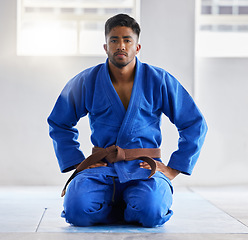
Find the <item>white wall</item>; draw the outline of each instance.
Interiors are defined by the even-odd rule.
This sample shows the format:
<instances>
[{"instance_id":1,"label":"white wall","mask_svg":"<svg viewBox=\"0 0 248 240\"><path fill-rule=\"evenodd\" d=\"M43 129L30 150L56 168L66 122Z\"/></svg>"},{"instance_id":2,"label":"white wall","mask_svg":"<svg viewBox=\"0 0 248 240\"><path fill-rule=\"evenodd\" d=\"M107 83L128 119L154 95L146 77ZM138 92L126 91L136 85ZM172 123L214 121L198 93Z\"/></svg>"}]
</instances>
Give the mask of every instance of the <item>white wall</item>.
<instances>
[{"instance_id":1,"label":"white wall","mask_svg":"<svg viewBox=\"0 0 248 240\"><path fill-rule=\"evenodd\" d=\"M193 93L194 81L194 37L195 7L194 0L188 0L186 5L184 0L176 0L172 1L168 0L157 0L147 1L143 0L141 6L141 34L142 48L141 55L142 61L164 68L178 78L178 79L190 93Z\"/></svg>"},{"instance_id":2,"label":"white wall","mask_svg":"<svg viewBox=\"0 0 248 240\"><path fill-rule=\"evenodd\" d=\"M0 103L1 115L0 122L1 126L0 147L1 151L0 185L63 185L65 180L69 176L60 174L52 146L52 142L48 136L48 128L46 120L60 91L68 80L84 68L103 62L106 58L60 57L19 57L15 56L16 42L16 0L1 0L0 5ZM175 183L181 185L189 184L238 183L248 182L246 178L237 171L233 172L234 166L238 166L238 170L244 172L247 167L247 129L245 125L247 98L245 94L247 74L247 70L242 68L247 63L247 59L200 59L197 63L197 82L195 90L198 102L207 119L210 129L203 151L192 177L179 176ZM141 25L142 29L141 40L142 47L141 60L164 68L177 77L190 93L194 93L194 0L184 1L155 0L151 1L141 0ZM176 148L176 130L164 118L163 123L164 140L162 148L165 160L169 158L170 153ZM88 155L91 147L89 140L88 120L84 119L79 123L80 137L83 151ZM227 69L232 71L227 73Z\"/></svg>"},{"instance_id":3,"label":"white wall","mask_svg":"<svg viewBox=\"0 0 248 240\"><path fill-rule=\"evenodd\" d=\"M248 58L199 58L196 62L196 99L205 115L209 126L209 131L201 157L195 172L195 178L201 184L205 184L212 185L216 184L220 185L227 184L248 184L248 128L247 124L248 114Z\"/></svg>"}]
</instances>

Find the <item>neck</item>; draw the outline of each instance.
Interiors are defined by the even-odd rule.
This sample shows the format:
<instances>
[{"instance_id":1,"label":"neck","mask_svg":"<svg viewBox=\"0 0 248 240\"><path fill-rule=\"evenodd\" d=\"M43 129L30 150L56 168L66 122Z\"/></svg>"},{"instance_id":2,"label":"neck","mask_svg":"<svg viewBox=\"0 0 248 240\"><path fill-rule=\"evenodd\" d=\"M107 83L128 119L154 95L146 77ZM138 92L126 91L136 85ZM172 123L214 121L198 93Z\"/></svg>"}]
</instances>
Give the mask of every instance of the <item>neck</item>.
<instances>
[{"instance_id":1,"label":"neck","mask_svg":"<svg viewBox=\"0 0 248 240\"><path fill-rule=\"evenodd\" d=\"M121 68L116 67L115 65L110 62L112 61L108 61L109 65L109 69L111 80L114 83L124 83L133 82L134 78L135 72L136 59L134 57L134 60L128 64L128 65Z\"/></svg>"}]
</instances>

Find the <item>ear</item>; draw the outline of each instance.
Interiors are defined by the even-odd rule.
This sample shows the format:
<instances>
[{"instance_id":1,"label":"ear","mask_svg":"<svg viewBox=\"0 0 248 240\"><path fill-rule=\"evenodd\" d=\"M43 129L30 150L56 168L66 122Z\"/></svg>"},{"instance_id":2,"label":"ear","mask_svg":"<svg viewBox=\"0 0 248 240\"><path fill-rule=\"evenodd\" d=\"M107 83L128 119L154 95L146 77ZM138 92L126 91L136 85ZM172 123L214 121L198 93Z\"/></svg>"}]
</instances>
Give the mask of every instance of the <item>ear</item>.
<instances>
[{"instance_id":1,"label":"ear","mask_svg":"<svg viewBox=\"0 0 248 240\"><path fill-rule=\"evenodd\" d=\"M138 54L141 48L141 45L139 44L137 44L136 49L136 54Z\"/></svg>"},{"instance_id":2,"label":"ear","mask_svg":"<svg viewBox=\"0 0 248 240\"><path fill-rule=\"evenodd\" d=\"M103 47L106 53L107 53L107 44L103 44Z\"/></svg>"}]
</instances>

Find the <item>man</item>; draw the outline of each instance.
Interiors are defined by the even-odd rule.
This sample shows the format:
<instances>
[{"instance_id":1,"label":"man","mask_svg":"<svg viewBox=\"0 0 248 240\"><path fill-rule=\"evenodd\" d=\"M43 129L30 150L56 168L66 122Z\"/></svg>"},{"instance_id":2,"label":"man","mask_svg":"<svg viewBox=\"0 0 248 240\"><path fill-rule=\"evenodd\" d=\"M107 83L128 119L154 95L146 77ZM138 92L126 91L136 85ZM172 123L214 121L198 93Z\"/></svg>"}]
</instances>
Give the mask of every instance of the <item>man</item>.
<instances>
[{"instance_id":1,"label":"man","mask_svg":"<svg viewBox=\"0 0 248 240\"><path fill-rule=\"evenodd\" d=\"M138 23L132 18L124 14L120 14L108 19L105 25L106 44L103 45L108 57L105 63L84 70L67 83L57 101L53 110L48 119L50 127L50 135L53 141L56 154L62 173L77 168L66 184L70 183L65 194L63 216L68 223L77 226L90 226L96 224L106 224L119 222L138 223L145 227L154 227L163 225L170 218L173 213L170 209L172 202L172 188L171 181L180 173L191 174L200 152L205 136L207 128L204 118L187 92L175 78L164 70L141 62L135 57L142 47L138 42L140 30ZM178 150L173 153L167 165L163 164L160 158L161 131L160 126L162 112L178 127L179 135ZM77 141L78 131L75 127L80 118L88 115L92 132L91 139L94 146L92 155L85 159Z\"/></svg>"}]
</instances>

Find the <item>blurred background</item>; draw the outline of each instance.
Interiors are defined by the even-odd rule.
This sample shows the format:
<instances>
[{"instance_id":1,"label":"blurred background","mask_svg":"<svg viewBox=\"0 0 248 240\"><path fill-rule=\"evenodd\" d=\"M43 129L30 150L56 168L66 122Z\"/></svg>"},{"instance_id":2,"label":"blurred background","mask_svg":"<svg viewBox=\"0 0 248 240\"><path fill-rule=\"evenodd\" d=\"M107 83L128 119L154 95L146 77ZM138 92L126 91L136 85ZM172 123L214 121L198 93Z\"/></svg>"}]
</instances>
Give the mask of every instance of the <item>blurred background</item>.
<instances>
[{"instance_id":1,"label":"blurred background","mask_svg":"<svg viewBox=\"0 0 248 240\"><path fill-rule=\"evenodd\" d=\"M104 43L104 23L109 17L119 13L127 13L136 18L140 24L142 29L140 41L142 48L139 56L140 60L163 68L175 76L191 94L206 118L209 130L200 158L191 177L181 175L174 180L174 185L187 186L241 185L248 183L248 69L248 0L151 0L0 0L0 108L1 112L0 123L1 128L0 139L0 186L19 185L63 185L69 174L61 174L54 153L51 139L48 135L48 125L46 121L60 92L68 80L84 69L105 61L106 57L102 47ZM163 160L166 164L172 152L177 149L177 129L163 116L162 126L163 138L162 150ZM91 153L90 133L87 116L78 123L81 147L86 156Z\"/></svg>"}]
</instances>

